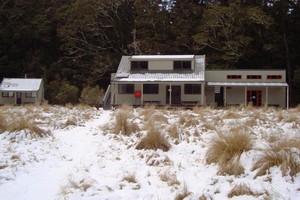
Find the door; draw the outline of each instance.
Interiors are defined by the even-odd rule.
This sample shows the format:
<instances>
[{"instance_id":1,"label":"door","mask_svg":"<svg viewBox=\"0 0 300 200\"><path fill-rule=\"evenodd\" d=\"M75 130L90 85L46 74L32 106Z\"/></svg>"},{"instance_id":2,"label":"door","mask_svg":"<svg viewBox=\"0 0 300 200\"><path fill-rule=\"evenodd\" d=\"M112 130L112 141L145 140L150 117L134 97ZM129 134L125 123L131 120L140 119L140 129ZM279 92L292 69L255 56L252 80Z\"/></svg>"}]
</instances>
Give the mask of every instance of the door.
<instances>
[{"instance_id":1,"label":"door","mask_svg":"<svg viewBox=\"0 0 300 200\"><path fill-rule=\"evenodd\" d=\"M217 104L217 106L224 106L224 88L222 87L215 87L215 101Z\"/></svg>"},{"instance_id":2,"label":"door","mask_svg":"<svg viewBox=\"0 0 300 200\"><path fill-rule=\"evenodd\" d=\"M22 101L22 99L21 92L17 92L16 95L16 103L17 105L21 105Z\"/></svg>"},{"instance_id":3,"label":"door","mask_svg":"<svg viewBox=\"0 0 300 200\"><path fill-rule=\"evenodd\" d=\"M261 106L261 102L262 96L261 90L248 90L247 93L247 104L251 103L252 101L253 106Z\"/></svg>"},{"instance_id":4,"label":"door","mask_svg":"<svg viewBox=\"0 0 300 200\"><path fill-rule=\"evenodd\" d=\"M170 90L170 86L167 86L166 89L166 102L167 104L176 105L180 105L181 103L181 86L175 86L175 85L173 86L172 84L171 88L171 92ZM170 104L170 100L171 98L171 103ZM171 93L171 97L170 96Z\"/></svg>"}]
</instances>

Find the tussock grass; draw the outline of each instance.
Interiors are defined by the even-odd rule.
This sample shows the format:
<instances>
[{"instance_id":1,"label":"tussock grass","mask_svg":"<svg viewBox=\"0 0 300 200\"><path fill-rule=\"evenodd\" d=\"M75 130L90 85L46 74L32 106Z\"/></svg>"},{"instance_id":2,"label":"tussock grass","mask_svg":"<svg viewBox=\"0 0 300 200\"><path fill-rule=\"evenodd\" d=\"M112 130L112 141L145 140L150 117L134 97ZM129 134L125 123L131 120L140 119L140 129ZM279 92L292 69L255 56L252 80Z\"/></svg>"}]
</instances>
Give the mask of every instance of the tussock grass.
<instances>
[{"instance_id":1,"label":"tussock grass","mask_svg":"<svg viewBox=\"0 0 300 200\"><path fill-rule=\"evenodd\" d=\"M258 196L258 194L252 190L249 186L243 183L242 184L238 184L234 186L232 190L228 193L228 197L231 198L235 196L240 196L244 195L253 196Z\"/></svg>"},{"instance_id":2,"label":"tussock grass","mask_svg":"<svg viewBox=\"0 0 300 200\"><path fill-rule=\"evenodd\" d=\"M180 185L180 183L177 178L176 174L171 174L170 172L166 172L159 175L159 176L161 180L162 181L167 183L168 185L169 186Z\"/></svg>"},{"instance_id":3,"label":"tussock grass","mask_svg":"<svg viewBox=\"0 0 300 200\"><path fill-rule=\"evenodd\" d=\"M175 139L179 139L180 135L179 129L177 125L178 124L175 124L171 125L168 129L169 136Z\"/></svg>"},{"instance_id":4,"label":"tussock grass","mask_svg":"<svg viewBox=\"0 0 300 200\"><path fill-rule=\"evenodd\" d=\"M158 129L153 126L152 126L148 132L146 137L142 138L142 139L136 147L136 149L140 149L138 150L145 149L151 149L155 150L160 149L164 151L168 151L169 150L171 146L167 139L166 139Z\"/></svg>"},{"instance_id":5,"label":"tussock grass","mask_svg":"<svg viewBox=\"0 0 300 200\"><path fill-rule=\"evenodd\" d=\"M288 174L293 177L295 175L300 172L300 158L299 154L300 150L300 140L298 139L289 139L291 140L286 140L274 142L271 146L266 149L261 150L262 155L261 156L256 162L252 168L253 171L258 170L255 177L264 175L269 171L271 167L278 166L282 172L283 177L284 176Z\"/></svg>"},{"instance_id":6,"label":"tussock grass","mask_svg":"<svg viewBox=\"0 0 300 200\"><path fill-rule=\"evenodd\" d=\"M134 132L138 131L139 129L138 125L129 120L132 118L132 107L131 107L127 105L123 105L120 109L116 111L115 116L115 125L114 132L118 134L119 133L123 134L128 136L129 135Z\"/></svg>"},{"instance_id":7,"label":"tussock grass","mask_svg":"<svg viewBox=\"0 0 300 200\"><path fill-rule=\"evenodd\" d=\"M191 193L192 192L189 192L187 187L185 183L184 186L184 187L182 192L176 195L174 200L182 200L189 196Z\"/></svg>"},{"instance_id":8,"label":"tussock grass","mask_svg":"<svg viewBox=\"0 0 300 200\"><path fill-rule=\"evenodd\" d=\"M0 134L6 131L8 127L7 126L7 122L4 116L6 116L1 113L0 114Z\"/></svg>"},{"instance_id":9,"label":"tussock grass","mask_svg":"<svg viewBox=\"0 0 300 200\"><path fill-rule=\"evenodd\" d=\"M23 130L28 134L33 137L45 137L51 135L51 132L49 131L45 131L45 130L38 127L36 123L32 122L28 119L23 117L9 124L8 129L6 129L10 132L17 132Z\"/></svg>"},{"instance_id":10,"label":"tussock grass","mask_svg":"<svg viewBox=\"0 0 300 200\"><path fill-rule=\"evenodd\" d=\"M130 173L128 174L123 177L123 181L125 181L129 183L137 183L137 181L135 173Z\"/></svg>"},{"instance_id":11,"label":"tussock grass","mask_svg":"<svg viewBox=\"0 0 300 200\"><path fill-rule=\"evenodd\" d=\"M229 134L218 133L218 137L212 140L212 142L206 154L206 162L209 164L213 163L217 163L220 168L219 173L225 173L233 175L238 175L243 173L244 169L239 163L239 158L242 153L251 149L252 147L252 143L251 136L249 132L243 131L233 132Z\"/></svg>"}]
</instances>

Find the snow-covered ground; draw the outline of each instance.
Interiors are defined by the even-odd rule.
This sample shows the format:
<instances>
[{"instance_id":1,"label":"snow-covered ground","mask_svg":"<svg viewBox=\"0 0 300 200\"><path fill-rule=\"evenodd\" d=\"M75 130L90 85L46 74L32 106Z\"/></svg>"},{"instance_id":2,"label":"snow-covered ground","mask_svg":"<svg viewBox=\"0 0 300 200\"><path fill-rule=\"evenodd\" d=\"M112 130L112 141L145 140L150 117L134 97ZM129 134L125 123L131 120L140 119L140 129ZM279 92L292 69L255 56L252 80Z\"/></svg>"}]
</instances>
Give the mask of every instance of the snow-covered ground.
<instances>
[{"instance_id":1,"label":"snow-covered ground","mask_svg":"<svg viewBox=\"0 0 300 200\"><path fill-rule=\"evenodd\" d=\"M300 109L282 110L262 108L258 109L235 108L223 110L218 109L202 108L191 110L182 110L143 108L130 109L126 111L131 114L128 121L137 125L139 130L127 136L120 133L114 133L115 121L115 115L118 110L113 111L84 107L62 107L54 106L38 107L27 106L23 107L0 107L0 113L5 119L8 124L19 119L24 118L51 134L41 137L34 136L28 129L12 132L6 131L0 134L0 200L9 200L96 199L183 199L248 199L300 199L300 173L291 176L289 172L282 172L282 166L271 167L264 175L256 176L258 170L252 170L254 164L261 157L262 151L275 142L290 139L300 143ZM220 173L218 164L206 164L206 153L212 142L218 136L218 132L229 133L237 129L250 132L254 144L251 149L242 153L240 157L240 162L245 171L240 175L231 175ZM137 150L136 146L147 132L147 123L151 119L171 145L170 151L154 150ZM250 194L235 194L233 189L239 186L245 186L251 190ZM300 167L300 148L294 148L294 155Z\"/></svg>"}]
</instances>

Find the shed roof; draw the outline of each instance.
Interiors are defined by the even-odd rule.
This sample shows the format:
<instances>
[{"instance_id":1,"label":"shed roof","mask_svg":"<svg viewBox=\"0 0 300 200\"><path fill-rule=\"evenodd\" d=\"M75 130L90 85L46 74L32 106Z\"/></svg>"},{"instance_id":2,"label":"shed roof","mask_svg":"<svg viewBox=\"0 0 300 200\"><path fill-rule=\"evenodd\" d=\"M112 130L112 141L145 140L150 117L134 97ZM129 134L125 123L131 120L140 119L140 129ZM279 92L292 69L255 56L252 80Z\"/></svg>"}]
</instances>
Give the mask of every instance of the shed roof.
<instances>
[{"instance_id":1,"label":"shed roof","mask_svg":"<svg viewBox=\"0 0 300 200\"><path fill-rule=\"evenodd\" d=\"M42 79L21 78L20 78L4 78L1 84L0 85L0 91L38 91L41 85L42 81Z\"/></svg>"},{"instance_id":2,"label":"shed roof","mask_svg":"<svg viewBox=\"0 0 300 200\"><path fill-rule=\"evenodd\" d=\"M245 87L249 86L250 87L257 86L274 87L288 87L288 84L284 82L277 83L275 82L207 82L207 85L210 86L240 86Z\"/></svg>"}]
</instances>

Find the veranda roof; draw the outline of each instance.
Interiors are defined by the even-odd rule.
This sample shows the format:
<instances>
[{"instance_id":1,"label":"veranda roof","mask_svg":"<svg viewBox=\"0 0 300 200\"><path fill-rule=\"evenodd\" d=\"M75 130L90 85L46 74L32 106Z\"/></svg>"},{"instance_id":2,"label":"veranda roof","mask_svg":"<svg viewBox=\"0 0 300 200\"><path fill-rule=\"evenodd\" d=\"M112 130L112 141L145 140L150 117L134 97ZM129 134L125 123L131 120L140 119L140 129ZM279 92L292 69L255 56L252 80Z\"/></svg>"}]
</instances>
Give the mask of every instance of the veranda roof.
<instances>
[{"instance_id":1,"label":"veranda roof","mask_svg":"<svg viewBox=\"0 0 300 200\"><path fill-rule=\"evenodd\" d=\"M210 86L232 86L251 87L257 86L274 87L288 87L288 84L284 82L276 82L278 83L270 82L207 82L207 85Z\"/></svg>"}]
</instances>

